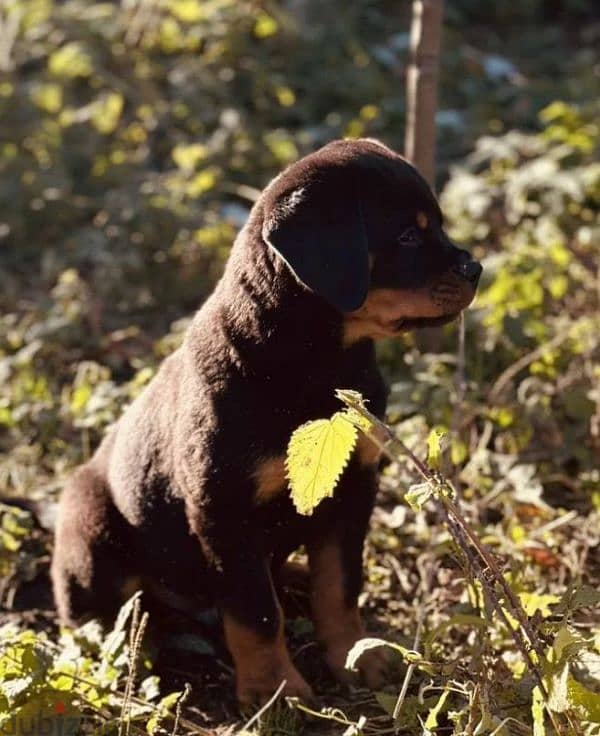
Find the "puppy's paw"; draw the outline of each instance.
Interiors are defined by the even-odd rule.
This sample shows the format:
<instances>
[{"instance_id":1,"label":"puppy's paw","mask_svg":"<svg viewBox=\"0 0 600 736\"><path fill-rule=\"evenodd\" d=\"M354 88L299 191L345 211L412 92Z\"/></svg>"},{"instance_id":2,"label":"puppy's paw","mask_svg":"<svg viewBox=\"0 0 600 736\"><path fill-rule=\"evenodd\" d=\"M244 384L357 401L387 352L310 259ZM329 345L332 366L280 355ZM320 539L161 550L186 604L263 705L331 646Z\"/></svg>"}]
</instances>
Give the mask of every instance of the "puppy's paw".
<instances>
[{"instance_id":1,"label":"puppy's paw","mask_svg":"<svg viewBox=\"0 0 600 736\"><path fill-rule=\"evenodd\" d=\"M314 702L314 695L311 688L294 666L291 663L287 665L273 668L268 671L238 674L237 679L236 692L239 704L242 709L257 705L262 705L271 698L284 679L286 683L282 692L282 696L297 697L306 703Z\"/></svg>"}]
</instances>

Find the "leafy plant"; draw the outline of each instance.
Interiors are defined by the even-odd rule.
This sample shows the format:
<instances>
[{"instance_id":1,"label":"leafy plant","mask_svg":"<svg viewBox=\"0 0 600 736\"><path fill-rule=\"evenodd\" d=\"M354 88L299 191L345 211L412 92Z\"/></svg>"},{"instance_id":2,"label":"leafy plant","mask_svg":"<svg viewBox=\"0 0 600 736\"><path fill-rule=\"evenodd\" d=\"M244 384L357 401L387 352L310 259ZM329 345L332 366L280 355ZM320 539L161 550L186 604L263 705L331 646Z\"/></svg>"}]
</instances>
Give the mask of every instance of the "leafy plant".
<instances>
[{"instance_id":1,"label":"leafy plant","mask_svg":"<svg viewBox=\"0 0 600 736\"><path fill-rule=\"evenodd\" d=\"M405 456L424 479L422 483L411 486L404 498L414 511L421 511L429 500L437 503L458 552L466 576L478 590L475 607L490 626L493 619L512 638L526 665L533 682L532 718L536 733L545 734L544 711L548 715L557 734L566 734L583 727L584 722L600 724L600 694L587 687L570 674L570 669L584 650L588 656L586 672L597 688L600 680L594 670L600 662L600 657L594 650L594 641L579 635L565 623L578 608L577 599L592 605L600 600L593 590L568 591L561 601L557 596L519 593L505 577L497 560L464 517L453 486L439 471L424 463L383 423L367 410L361 396L354 391L338 390L336 396L348 406L346 412L338 412L330 421L320 420L303 425L294 434L289 448L288 463L295 471L291 475L292 495L305 513L309 513L325 497L331 495L356 441L355 433L339 432L334 446L329 436L335 426L351 425L363 432L391 461L399 462ZM409 666L408 679L415 667L430 675L452 676L452 668L427 660L418 652L379 638L369 638L358 641L348 655L346 666L352 670L364 652L375 647L390 647ZM545 626L545 637L551 637L552 644L548 649L533 622L534 613L546 618L552 614L549 605L561 602L562 622ZM435 427L428 437L429 458L439 467L443 434ZM476 732L489 727L497 731L503 727L487 709L480 708L480 720ZM426 723L437 726L437 717L448 696L448 690L444 690L442 696L428 715ZM401 707L406 689L407 678L393 710L395 726L399 727ZM309 447L319 459L316 473L314 463L301 463ZM527 676L523 669L518 680Z\"/></svg>"},{"instance_id":2,"label":"leafy plant","mask_svg":"<svg viewBox=\"0 0 600 736\"><path fill-rule=\"evenodd\" d=\"M24 690L13 703L22 708L37 686L49 698L48 671L75 646L71 637L44 631L52 612L18 609L48 566L49 536L9 498L24 495L51 518L53 503L72 467L88 457L108 426L152 376L160 360L179 345L190 314L214 286L234 238L262 186L286 164L336 136L373 135L402 150L405 101L399 80L408 54L408 5L361 0L351 3L170 0L120 3L44 0L9 0L0 11L2 43L0 90L0 520L0 583L6 632L36 665L19 664ZM438 126L439 188L448 226L486 265L477 301L465 316L464 352L456 351L456 327L380 345L380 359L391 385L388 422L405 447L428 460L454 487L470 525L504 565L502 571L543 645L538 665L556 706L567 699L580 721L589 705L576 705L578 685L597 693L598 616L600 499L600 365L597 279L598 219L597 31L594 5L577 0L480 3L464 0L446 5ZM375 734L387 731L398 707L406 733L552 733L552 724L514 643L510 611L490 614L483 585L465 577L457 549L436 509L435 490L403 462L386 468L366 551L366 617L386 639L421 657L402 666L405 687L390 681L384 692L340 700L327 681L319 682L325 708L311 711L305 730ZM128 668L122 663L99 714L68 678L58 696L98 724L117 732ZM208 686L191 698L212 724L236 723L222 696L222 680L207 674ZM313 467L305 512L317 501L316 488L330 493L346 457ZM312 667L316 661L304 621L290 630L292 649ZM285 718L268 721L275 705L247 730L299 732L303 724ZM101 668L100 637L95 645L76 642L90 671ZM155 681L129 694L157 704ZM158 714L159 708L131 723L132 733ZM178 729L200 732L181 716ZM328 484L314 483L320 473L329 476ZM427 673L424 662L443 666ZM32 642L17 642L24 631Z\"/></svg>"},{"instance_id":3,"label":"leafy plant","mask_svg":"<svg viewBox=\"0 0 600 736\"><path fill-rule=\"evenodd\" d=\"M122 606L113 629L105 637L96 621L92 621L73 631L64 630L57 642L51 641L46 634L27 630L19 630L10 624L0 627L0 732L10 733L43 732L76 734L84 724L93 725L104 733L121 733L124 725L127 733L132 724L145 727L147 734L161 733L161 726L173 721L176 707L182 699L182 693L173 693L159 699L158 678L147 673L141 682L137 681L136 674L144 625L139 612L139 594Z\"/></svg>"}]
</instances>

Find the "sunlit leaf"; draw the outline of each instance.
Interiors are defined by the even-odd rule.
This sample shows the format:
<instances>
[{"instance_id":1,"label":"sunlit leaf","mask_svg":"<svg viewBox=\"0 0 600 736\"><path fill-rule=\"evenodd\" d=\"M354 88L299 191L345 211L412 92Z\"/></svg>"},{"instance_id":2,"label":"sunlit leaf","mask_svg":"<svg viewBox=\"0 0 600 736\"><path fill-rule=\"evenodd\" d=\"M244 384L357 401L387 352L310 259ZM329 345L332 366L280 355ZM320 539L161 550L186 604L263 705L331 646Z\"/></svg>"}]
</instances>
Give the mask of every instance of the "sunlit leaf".
<instances>
[{"instance_id":1,"label":"sunlit leaf","mask_svg":"<svg viewBox=\"0 0 600 736\"><path fill-rule=\"evenodd\" d=\"M356 642L347 654L345 665L346 669L355 670L360 658L365 652L375 648L384 647L390 649L398 654L407 663L421 666L426 671L430 671L430 663L423 659L419 653L413 650L408 649L397 643L374 637L366 637Z\"/></svg>"},{"instance_id":2,"label":"sunlit leaf","mask_svg":"<svg viewBox=\"0 0 600 736\"><path fill-rule=\"evenodd\" d=\"M199 163L206 158L208 151L205 145L197 143L186 145L181 144L174 147L171 155L177 166L184 170L194 170Z\"/></svg>"},{"instance_id":3,"label":"sunlit leaf","mask_svg":"<svg viewBox=\"0 0 600 736\"><path fill-rule=\"evenodd\" d=\"M600 693L590 690L576 680L571 675L568 679L568 700L572 706L578 709L584 719L592 723L600 723Z\"/></svg>"},{"instance_id":4,"label":"sunlit leaf","mask_svg":"<svg viewBox=\"0 0 600 736\"><path fill-rule=\"evenodd\" d=\"M151 735L155 734L166 717L170 715L177 704L181 700L183 693L181 692L173 692L161 699L161 701L157 704L156 709L147 723L146 728L147 733Z\"/></svg>"},{"instance_id":5,"label":"sunlit leaf","mask_svg":"<svg viewBox=\"0 0 600 736\"><path fill-rule=\"evenodd\" d=\"M347 408L343 412L350 422L358 428L367 434L373 427L372 422L366 417L353 408Z\"/></svg>"},{"instance_id":6,"label":"sunlit leaf","mask_svg":"<svg viewBox=\"0 0 600 736\"><path fill-rule=\"evenodd\" d=\"M359 659L365 652L375 648L390 646L390 643L383 639L372 637L368 637L360 640L353 645L347 655L345 667L352 670L355 669Z\"/></svg>"},{"instance_id":7,"label":"sunlit leaf","mask_svg":"<svg viewBox=\"0 0 600 736\"><path fill-rule=\"evenodd\" d=\"M438 727L438 718L444 707L448 698L450 691L446 689L441 694L435 706L430 710L424 725L427 729L431 730Z\"/></svg>"},{"instance_id":8,"label":"sunlit leaf","mask_svg":"<svg viewBox=\"0 0 600 736\"><path fill-rule=\"evenodd\" d=\"M405 494L404 498L414 512L420 511L428 500L434 495L434 486L429 482L421 482L423 483L414 484L409 488Z\"/></svg>"},{"instance_id":9,"label":"sunlit leaf","mask_svg":"<svg viewBox=\"0 0 600 736\"><path fill-rule=\"evenodd\" d=\"M65 44L52 53L49 58L48 65L49 71L55 75L69 78L86 77L90 76L93 68L91 58L89 54L81 43L73 41Z\"/></svg>"},{"instance_id":10,"label":"sunlit leaf","mask_svg":"<svg viewBox=\"0 0 600 736\"><path fill-rule=\"evenodd\" d=\"M446 428L441 426L437 426L432 428L428 436L427 443L428 451L427 462L430 467L434 469L439 470L441 466L442 456L446 446L448 433Z\"/></svg>"},{"instance_id":11,"label":"sunlit leaf","mask_svg":"<svg viewBox=\"0 0 600 736\"><path fill-rule=\"evenodd\" d=\"M187 188L187 194L191 197L197 197L214 188L217 179L216 170L213 168L207 168L194 176Z\"/></svg>"},{"instance_id":12,"label":"sunlit leaf","mask_svg":"<svg viewBox=\"0 0 600 736\"><path fill-rule=\"evenodd\" d=\"M545 678L545 682L548 692L548 705L554 712L561 713L567 711L570 707L568 686L569 680L569 666L565 663L559 670L552 672Z\"/></svg>"},{"instance_id":13,"label":"sunlit leaf","mask_svg":"<svg viewBox=\"0 0 600 736\"><path fill-rule=\"evenodd\" d=\"M206 13L202 6L202 2L199 0L170 0L169 5L169 9L172 14L181 21L187 23L195 23L201 20L205 17Z\"/></svg>"},{"instance_id":14,"label":"sunlit leaf","mask_svg":"<svg viewBox=\"0 0 600 736\"><path fill-rule=\"evenodd\" d=\"M62 88L59 84L51 83L37 85L32 91L32 98L35 104L41 109L52 114L57 113L61 108L63 100Z\"/></svg>"},{"instance_id":15,"label":"sunlit leaf","mask_svg":"<svg viewBox=\"0 0 600 736\"><path fill-rule=\"evenodd\" d=\"M357 429L340 413L335 414L332 418L313 421L298 428L293 434L288 445L286 464L292 499L299 513L309 515L324 498L332 496L339 477L346 466L357 439Z\"/></svg>"},{"instance_id":16,"label":"sunlit leaf","mask_svg":"<svg viewBox=\"0 0 600 736\"><path fill-rule=\"evenodd\" d=\"M112 657L116 656L118 652L126 641L127 633L126 627L132 615L134 608L141 597L141 592L138 591L122 605L117 616L115 623L112 630L106 638L102 646L102 654L106 656Z\"/></svg>"},{"instance_id":17,"label":"sunlit leaf","mask_svg":"<svg viewBox=\"0 0 600 736\"><path fill-rule=\"evenodd\" d=\"M527 615L532 617L538 610L544 619L553 613L550 605L558 603L561 597L550 594L541 594L534 592L520 592L519 598L524 609Z\"/></svg>"},{"instance_id":18,"label":"sunlit leaf","mask_svg":"<svg viewBox=\"0 0 600 736\"><path fill-rule=\"evenodd\" d=\"M292 89L286 86L282 86L275 89L275 94L279 103L283 107L291 107L296 101L296 97Z\"/></svg>"},{"instance_id":19,"label":"sunlit leaf","mask_svg":"<svg viewBox=\"0 0 600 736\"><path fill-rule=\"evenodd\" d=\"M124 97L118 92L113 91L102 96L93 107L92 115L91 119L94 126L100 133L107 135L113 132L117 127L119 123L124 105Z\"/></svg>"},{"instance_id":20,"label":"sunlit leaf","mask_svg":"<svg viewBox=\"0 0 600 736\"><path fill-rule=\"evenodd\" d=\"M254 27L254 34L259 38L266 38L275 34L278 29L278 24L274 18L266 13L260 12L256 19Z\"/></svg>"}]
</instances>

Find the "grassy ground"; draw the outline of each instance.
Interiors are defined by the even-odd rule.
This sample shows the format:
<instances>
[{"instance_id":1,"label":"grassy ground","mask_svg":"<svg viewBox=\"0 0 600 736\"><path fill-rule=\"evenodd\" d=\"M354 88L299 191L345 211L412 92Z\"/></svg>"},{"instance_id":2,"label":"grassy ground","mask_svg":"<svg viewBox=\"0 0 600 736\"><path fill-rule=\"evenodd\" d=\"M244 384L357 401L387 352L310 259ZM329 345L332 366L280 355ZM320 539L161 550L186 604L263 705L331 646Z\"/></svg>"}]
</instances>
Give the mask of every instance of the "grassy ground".
<instances>
[{"instance_id":1,"label":"grassy ground","mask_svg":"<svg viewBox=\"0 0 600 736\"><path fill-rule=\"evenodd\" d=\"M93 450L106 428L151 377L160 361L179 343L187 317L212 287L255 188L288 161L333 136L370 134L399 147L404 115L397 74L405 59L406 16L365 1L338 10L339 24L310 3L303 22L291 23L279 5L216 2L200 17L197 2L174 2L148 18L126 5L36 2L22 6L21 24L0 89L3 130L0 192L0 497L33 501L43 524L11 503L0 508L0 734L37 720L38 733L126 733L126 713L131 714L130 733L164 733L239 732L246 721L235 710L231 665L214 610L191 616L152 605L143 650L129 632L143 633L145 619L131 605L110 636L91 624L79 632L59 632L47 580L53 508L65 478ZM392 713L411 667L397 725L404 734L598 734L600 718L600 492L599 203L596 24L592 13L575 3L498 3L483 17L479 5L464 0L448 9L440 136L442 205L453 234L483 260L486 269L477 300L466 316L463 352L457 326L380 345L380 359L391 387L389 421L395 433L424 460L431 429L446 433L442 470L454 484L467 525L492 550L506 582L529 616L532 656L520 653L514 618L499 582L477 573L471 545L461 549L435 501L416 511L405 503L406 491L422 479L404 456L385 469L365 555L366 584L362 607L371 632L398 645L384 691L342 690L329 678L312 635L301 580L285 593L290 649L321 698L313 714L283 705L268 710L249 730L265 734L384 734L394 732ZM544 711L527 655L537 664L548 707Z\"/></svg>"}]
</instances>

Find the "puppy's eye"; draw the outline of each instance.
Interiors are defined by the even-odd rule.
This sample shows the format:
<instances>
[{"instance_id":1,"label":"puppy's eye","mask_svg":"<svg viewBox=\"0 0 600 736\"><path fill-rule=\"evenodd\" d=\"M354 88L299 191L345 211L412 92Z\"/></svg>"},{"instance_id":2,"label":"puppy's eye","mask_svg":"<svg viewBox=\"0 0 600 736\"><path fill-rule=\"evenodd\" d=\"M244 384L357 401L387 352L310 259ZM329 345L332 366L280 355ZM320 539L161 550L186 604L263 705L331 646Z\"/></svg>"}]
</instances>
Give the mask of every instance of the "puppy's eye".
<instances>
[{"instance_id":1,"label":"puppy's eye","mask_svg":"<svg viewBox=\"0 0 600 736\"><path fill-rule=\"evenodd\" d=\"M419 231L413 225L400 233L397 239L397 241L400 245L410 247L415 247L421 245L421 235Z\"/></svg>"},{"instance_id":2,"label":"puppy's eye","mask_svg":"<svg viewBox=\"0 0 600 736\"><path fill-rule=\"evenodd\" d=\"M421 230L425 230L428 225L428 218L425 212L419 210L416 217L416 221L418 226Z\"/></svg>"}]
</instances>

